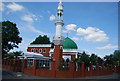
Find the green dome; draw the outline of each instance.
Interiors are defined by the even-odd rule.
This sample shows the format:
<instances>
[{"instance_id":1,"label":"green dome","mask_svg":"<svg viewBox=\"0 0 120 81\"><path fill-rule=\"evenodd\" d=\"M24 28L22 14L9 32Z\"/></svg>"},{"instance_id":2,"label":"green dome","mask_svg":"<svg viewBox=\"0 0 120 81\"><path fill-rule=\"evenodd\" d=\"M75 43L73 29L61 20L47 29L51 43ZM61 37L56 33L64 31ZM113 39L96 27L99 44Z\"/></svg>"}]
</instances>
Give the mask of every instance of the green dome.
<instances>
[{"instance_id":1,"label":"green dome","mask_svg":"<svg viewBox=\"0 0 120 81\"><path fill-rule=\"evenodd\" d=\"M78 48L75 42L71 39L67 37L64 39L63 48L64 49L78 49Z\"/></svg>"}]
</instances>

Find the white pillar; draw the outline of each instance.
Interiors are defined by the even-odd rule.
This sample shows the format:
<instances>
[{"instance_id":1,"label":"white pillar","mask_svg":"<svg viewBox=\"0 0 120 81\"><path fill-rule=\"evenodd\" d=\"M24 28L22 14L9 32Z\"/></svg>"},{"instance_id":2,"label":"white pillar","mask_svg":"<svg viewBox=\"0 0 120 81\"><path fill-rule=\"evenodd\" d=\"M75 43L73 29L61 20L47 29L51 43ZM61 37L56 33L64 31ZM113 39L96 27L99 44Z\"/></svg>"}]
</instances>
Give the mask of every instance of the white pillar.
<instances>
[{"instance_id":1,"label":"white pillar","mask_svg":"<svg viewBox=\"0 0 120 81\"><path fill-rule=\"evenodd\" d=\"M62 32L62 26L59 22L59 24L56 24L56 35L54 36L58 37L61 37L62 35L61 36Z\"/></svg>"}]
</instances>

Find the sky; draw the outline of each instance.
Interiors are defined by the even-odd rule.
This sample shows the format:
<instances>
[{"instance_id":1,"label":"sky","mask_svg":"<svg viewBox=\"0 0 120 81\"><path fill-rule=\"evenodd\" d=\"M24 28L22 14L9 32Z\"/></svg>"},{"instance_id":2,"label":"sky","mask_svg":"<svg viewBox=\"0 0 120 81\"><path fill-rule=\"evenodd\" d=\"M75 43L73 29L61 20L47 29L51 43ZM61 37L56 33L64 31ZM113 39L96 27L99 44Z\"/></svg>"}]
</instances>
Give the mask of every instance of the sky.
<instances>
[{"instance_id":1,"label":"sky","mask_svg":"<svg viewBox=\"0 0 120 81\"><path fill-rule=\"evenodd\" d=\"M95 54L102 57L105 55L109 55L113 53L114 51L118 49L118 3L116 2L63 2L64 8L64 12L63 17L65 25L62 27L63 33L61 34L65 37L67 37L67 33L69 38L73 39L76 43L79 49L85 51L90 54L94 53ZM55 23L56 14L57 10L58 2L4 2L0 4L1 9L0 10L0 11L2 15L2 20L0 21L6 21L8 20L12 22L16 23L20 33L19 37L20 36L21 36L23 40L21 44L19 44L19 49L15 49L11 51L26 51L27 46L33 41L40 35L45 35L49 36L52 43L52 39L55 34L55 32L56 28L54 23Z\"/></svg>"}]
</instances>

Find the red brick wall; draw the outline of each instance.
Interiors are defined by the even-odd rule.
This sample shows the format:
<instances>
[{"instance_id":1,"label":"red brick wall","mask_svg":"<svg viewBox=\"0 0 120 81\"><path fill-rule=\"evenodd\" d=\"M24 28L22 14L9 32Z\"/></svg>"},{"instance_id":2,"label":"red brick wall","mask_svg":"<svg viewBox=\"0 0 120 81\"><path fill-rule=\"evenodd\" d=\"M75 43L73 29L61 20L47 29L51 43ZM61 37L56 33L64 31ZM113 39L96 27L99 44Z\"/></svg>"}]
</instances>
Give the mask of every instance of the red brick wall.
<instances>
[{"instance_id":1,"label":"red brick wall","mask_svg":"<svg viewBox=\"0 0 120 81\"><path fill-rule=\"evenodd\" d=\"M74 72L66 71L56 71L56 77L59 78L73 78L73 76Z\"/></svg>"},{"instance_id":2,"label":"red brick wall","mask_svg":"<svg viewBox=\"0 0 120 81\"><path fill-rule=\"evenodd\" d=\"M55 74L56 76L55 72L56 74L55 70L43 69L36 69L36 76L40 76L49 77L56 77Z\"/></svg>"},{"instance_id":3,"label":"red brick wall","mask_svg":"<svg viewBox=\"0 0 120 81\"><path fill-rule=\"evenodd\" d=\"M24 73L26 74L35 75L35 71L34 71L33 67L28 67L24 69Z\"/></svg>"},{"instance_id":4,"label":"red brick wall","mask_svg":"<svg viewBox=\"0 0 120 81\"><path fill-rule=\"evenodd\" d=\"M61 60L62 56L63 49L62 48L61 49L62 45L55 45L54 48L55 46L53 56L53 60L59 62Z\"/></svg>"},{"instance_id":5,"label":"red brick wall","mask_svg":"<svg viewBox=\"0 0 120 81\"><path fill-rule=\"evenodd\" d=\"M38 52L34 51L34 53L39 53L44 55L45 56L49 56L50 47L28 47L27 51L30 52L32 52L31 49L38 49L39 52L39 48L40 49L42 49L42 52L40 52L42 53ZM46 49L46 53L43 52L44 49Z\"/></svg>"},{"instance_id":6,"label":"red brick wall","mask_svg":"<svg viewBox=\"0 0 120 81\"><path fill-rule=\"evenodd\" d=\"M47 69L39 69L35 67L37 66L31 67L24 67L23 71L24 73L38 76L53 77L64 78L68 78L83 77L94 76L103 75L112 74L113 72L113 71L108 69L104 70L102 70L96 71L98 70L90 71L86 71L83 69L84 65L84 63L81 65L83 65L81 69L81 70L76 72L75 70L74 72L74 65L71 61L70 63L70 67L69 71L59 71L55 69L54 69L54 66L52 66L53 68L51 68L51 70ZM3 67L3 68L10 69L10 70L19 71L19 65L18 67L19 64L17 60L17 63L13 63L13 65L11 65L12 63L9 65L7 65L8 60L6 60L5 62L4 60ZM54 65L55 63L54 61L53 64L51 65ZM34 63L36 66L35 60ZM18 65L14 65L17 64L18 63ZM120 69L117 70L120 71ZM10 62L12 62L11 60ZM15 60L14 62L16 62ZM18 69L15 69L16 68Z\"/></svg>"}]
</instances>

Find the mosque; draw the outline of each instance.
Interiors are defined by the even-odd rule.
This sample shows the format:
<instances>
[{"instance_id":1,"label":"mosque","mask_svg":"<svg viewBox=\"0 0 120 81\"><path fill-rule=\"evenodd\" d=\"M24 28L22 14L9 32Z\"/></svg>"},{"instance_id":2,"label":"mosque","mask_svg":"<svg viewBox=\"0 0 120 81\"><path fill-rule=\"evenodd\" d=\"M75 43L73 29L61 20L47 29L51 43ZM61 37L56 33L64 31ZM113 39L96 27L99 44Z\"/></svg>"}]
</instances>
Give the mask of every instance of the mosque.
<instances>
[{"instance_id":1,"label":"mosque","mask_svg":"<svg viewBox=\"0 0 120 81\"><path fill-rule=\"evenodd\" d=\"M77 44L71 39L68 37L64 38L62 35L62 28L64 24L62 17L63 15L63 5L61 1L60 1L58 5L57 16L55 24L56 28L56 33L54 37L53 38L54 48L51 48L51 44L30 44L27 48L27 52L23 52L21 57L20 58L22 59L7 59L3 60L3 64L2 67L8 69L15 71L22 72L26 74L35 75L35 76L59 78L71 78L82 77L93 76L104 75L111 74L115 72L115 73L117 72L116 67L117 66L112 66L110 65L104 66L104 62L102 65L99 65L97 62L94 66L90 63L88 67L86 67L84 62L76 63L70 60L72 60L72 58L79 58L83 52L83 51L78 50ZM120 72L119 70L118 72Z\"/></svg>"},{"instance_id":2,"label":"mosque","mask_svg":"<svg viewBox=\"0 0 120 81\"><path fill-rule=\"evenodd\" d=\"M64 24L63 17L63 5L61 0L58 5L56 20L55 24L56 28L56 33L54 37L53 38L54 48L51 48L51 44L30 44L27 48L27 53L23 53L25 54L24 57L26 54L26 58L31 58L29 57L34 58L36 54L37 55L38 55L39 58L39 55L43 57L54 59L53 58L59 59L59 54L62 58L67 59L67 57L70 61L72 58L79 58L81 53L84 52L79 50L78 51L78 47L77 45L73 40L68 37L64 38L62 35L62 28ZM32 53L32 57L31 55Z\"/></svg>"}]
</instances>

